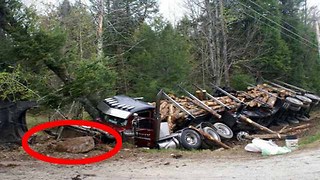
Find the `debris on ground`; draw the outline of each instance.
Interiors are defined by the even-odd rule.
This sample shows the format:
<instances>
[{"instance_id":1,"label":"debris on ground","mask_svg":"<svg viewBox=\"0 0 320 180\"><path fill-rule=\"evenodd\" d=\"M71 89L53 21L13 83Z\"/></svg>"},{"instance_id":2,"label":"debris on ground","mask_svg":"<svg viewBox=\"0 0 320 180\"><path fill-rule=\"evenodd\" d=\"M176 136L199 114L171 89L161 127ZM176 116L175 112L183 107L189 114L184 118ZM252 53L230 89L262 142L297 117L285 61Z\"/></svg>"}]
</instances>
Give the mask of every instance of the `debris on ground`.
<instances>
[{"instance_id":1,"label":"debris on ground","mask_svg":"<svg viewBox=\"0 0 320 180\"><path fill-rule=\"evenodd\" d=\"M253 139L251 143L246 146L245 145L245 150L251 152L260 152L265 156L272 155L276 155L283 154L291 152L291 151L289 148L285 147L280 147L272 141L270 140L268 141L260 139Z\"/></svg>"}]
</instances>

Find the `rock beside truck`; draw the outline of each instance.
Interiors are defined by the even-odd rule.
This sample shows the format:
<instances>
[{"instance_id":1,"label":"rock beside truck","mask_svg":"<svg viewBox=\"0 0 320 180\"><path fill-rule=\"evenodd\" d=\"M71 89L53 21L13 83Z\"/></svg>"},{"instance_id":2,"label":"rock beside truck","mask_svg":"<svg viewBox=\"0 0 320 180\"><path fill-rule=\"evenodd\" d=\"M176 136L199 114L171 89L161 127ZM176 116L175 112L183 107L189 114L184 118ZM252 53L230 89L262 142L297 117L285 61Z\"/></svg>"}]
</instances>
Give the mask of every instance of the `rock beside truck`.
<instances>
[{"instance_id":1,"label":"rock beside truck","mask_svg":"<svg viewBox=\"0 0 320 180\"><path fill-rule=\"evenodd\" d=\"M95 147L95 145L93 137L89 136L84 136L86 137L67 138L57 142L53 143L47 146L51 149L58 152L78 153L85 153L90 151L94 149Z\"/></svg>"}]
</instances>

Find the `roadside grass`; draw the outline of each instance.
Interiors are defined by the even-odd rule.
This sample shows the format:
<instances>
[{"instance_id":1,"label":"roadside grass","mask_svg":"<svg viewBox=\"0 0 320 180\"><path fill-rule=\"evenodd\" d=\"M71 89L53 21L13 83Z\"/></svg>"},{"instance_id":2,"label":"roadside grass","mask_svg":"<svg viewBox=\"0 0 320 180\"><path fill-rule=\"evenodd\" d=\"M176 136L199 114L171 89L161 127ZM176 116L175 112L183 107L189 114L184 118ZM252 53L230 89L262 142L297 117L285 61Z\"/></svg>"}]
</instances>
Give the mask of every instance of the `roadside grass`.
<instances>
[{"instance_id":1,"label":"roadside grass","mask_svg":"<svg viewBox=\"0 0 320 180\"><path fill-rule=\"evenodd\" d=\"M318 107L317 110L313 113L312 117L313 116L316 118L311 121L313 121L313 125L309 130L301 139L299 142L299 146L305 146L318 142L320 142L320 111Z\"/></svg>"},{"instance_id":2,"label":"roadside grass","mask_svg":"<svg viewBox=\"0 0 320 180\"><path fill-rule=\"evenodd\" d=\"M315 133L317 134L307 136L303 138L302 139L299 144L301 146L306 146L306 145L314 143L320 141L320 132Z\"/></svg>"},{"instance_id":3,"label":"roadside grass","mask_svg":"<svg viewBox=\"0 0 320 180\"><path fill-rule=\"evenodd\" d=\"M29 129L39 124L46 122L48 122L48 117L44 116L45 115L41 115L35 114L27 113L26 120L27 125L28 129Z\"/></svg>"}]
</instances>

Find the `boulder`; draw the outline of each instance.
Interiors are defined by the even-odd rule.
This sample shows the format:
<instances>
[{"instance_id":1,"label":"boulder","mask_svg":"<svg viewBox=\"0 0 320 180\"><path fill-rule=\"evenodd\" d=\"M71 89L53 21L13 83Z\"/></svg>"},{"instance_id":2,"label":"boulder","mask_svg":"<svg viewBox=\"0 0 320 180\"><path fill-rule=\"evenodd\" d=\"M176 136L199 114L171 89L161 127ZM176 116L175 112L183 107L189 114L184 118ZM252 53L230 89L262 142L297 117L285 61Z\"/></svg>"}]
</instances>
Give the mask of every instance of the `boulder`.
<instances>
[{"instance_id":1,"label":"boulder","mask_svg":"<svg viewBox=\"0 0 320 180\"><path fill-rule=\"evenodd\" d=\"M63 139L59 141L54 144L51 144L49 147L56 151L60 152L77 153L83 153L88 152L95 148L95 145L93 137L89 136L84 136L86 137L81 137L69 138Z\"/></svg>"}]
</instances>

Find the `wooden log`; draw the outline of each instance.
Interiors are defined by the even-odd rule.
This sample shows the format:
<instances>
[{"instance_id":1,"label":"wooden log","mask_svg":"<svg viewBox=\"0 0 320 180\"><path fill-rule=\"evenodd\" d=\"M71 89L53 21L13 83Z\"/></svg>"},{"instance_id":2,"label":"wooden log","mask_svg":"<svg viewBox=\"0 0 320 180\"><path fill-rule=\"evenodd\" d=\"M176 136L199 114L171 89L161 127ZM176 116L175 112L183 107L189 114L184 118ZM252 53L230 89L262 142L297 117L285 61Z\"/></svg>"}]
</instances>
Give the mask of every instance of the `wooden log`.
<instances>
[{"instance_id":1,"label":"wooden log","mask_svg":"<svg viewBox=\"0 0 320 180\"><path fill-rule=\"evenodd\" d=\"M226 149L231 149L231 147L215 139L207 133L201 130L194 127L194 126L190 126L188 127L196 131L202 135L202 136L218 145L221 147L225 148Z\"/></svg>"},{"instance_id":2,"label":"wooden log","mask_svg":"<svg viewBox=\"0 0 320 180\"><path fill-rule=\"evenodd\" d=\"M290 128L282 130L281 134L282 133L287 133L298 130L303 129L305 129L311 127L311 124L305 124L303 125L302 125L295 127Z\"/></svg>"},{"instance_id":3,"label":"wooden log","mask_svg":"<svg viewBox=\"0 0 320 180\"><path fill-rule=\"evenodd\" d=\"M247 105L251 107L253 107L257 106L257 102L253 100L247 103Z\"/></svg>"},{"instance_id":4,"label":"wooden log","mask_svg":"<svg viewBox=\"0 0 320 180\"><path fill-rule=\"evenodd\" d=\"M267 102L269 98L269 97L270 96L267 95L263 96L263 97L261 101L265 103L267 103Z\"/></svg>"},{"instance_id":5,"label":"wooden log","mask_svg":"<svg viewBox=\"0 0 320 180\"><path fill-rule=\"evenodd\" d=\"M296 135L304 132L308 130L308 126L302 125L294 130L291 130L295 128L286 129L291 131L287 132L283 132L287 134L283 134L277 133L279 134L259 134L251 135L247 135L243 138L250 139L258 138L263 139L286 139L286 137L288 134L292 135ZM292 133L293 131L298 131L293 133ZM281 131L280 129L279 133Z\"/></svg>"},{"instance_id":6,"label":"wooden log","mask_svg":"<svg viewBox=\"0 0 320 180\"><path fill-rule=\"evenodd\" d=\"M264 139L285 139L286 137L286 135L282 134L257 134L253 135L245 135L245 137L243 138L249 139L253 139L257 138Z\"/></svg>"},{"instance_id":7,"label":"wooden log","mask_svg":"<svg viewBox=\"0 0 320 180\"><path fill-rule=\"evenodd\" d=\"M222 106L218 105L216 106L210 107L215 110L223 108Z\"/></svg>"},{"instance_id":8,"label":"wooden log","mask_svg":"<svg viewBox=\"0 0 320 180\"><path fill-rule=\"evenodd\" d=\"M215 102L209 101L205 101L205 104L209 106L216 106L218 104Z\"/></svg>"},{"instance_id":9,"label":"wooden log","mask_svg":"<svg viewBox=\"0 0 320 180\"><path fill-rule=\"evenodd\" d=\"M202 91L198 90L196 92L196 97L200 100L204 100L205 99L205 95Z\"/></svg>"},{"instance_id":10,"label":"wooden log","mask_svg":"<svg viewBox=\"0 0 320 180\"><path fill-rule=\"evenodd\" d=\"M173 104L170 104L169 107L169 112L167 120L170 131L172 134L173 128L173 124L174 118L173 114L174 116L173 112L174 114L174 108Z\"/></svg>"},{"instance_id":11,"label":"wooden log","mask_svg":"<svg viewBox=\"0 0 320 180\"><path fill-rule=\"evenodd\" d=\"M212 114L214 116L218 118L219 120L221 117L221 115L214 111L212 108L208 107L208 108L204 106L200 103L197 101L190 98L188 98L188 100L198 106Z\"/></svg>"},{"instance_id":12,"label":"wooden log","mask_svg":"<svg viewBox=\"0 0 320 180\"><path fill-rule=\"evenodd\" d=\"M201 109L197 109L197 110L192 112L193 115L196 116L205 115L207 112L206 111Z\"/></svg>"},{"instance_id":13,"label":"wooden log","mask_svg":"<svg viewBox=\"0 0 320 180\"><path fill-rule=\"evenodd\" d=\"M182 113L179 113L174 115L176 120L180 119L184 119L186 115L187 114L180 112Z\"/></svg>"},{"instance_id":14,"label":"wooden log","mask_svg":"<svg viewBox=\"0 0 320 180\"><path fill-rule=\"evenodd\" d=\"M166 107L168 104L168 102L166 101L161 101L160 106L160 110L166 108Z\"/></svg>"},{"instance_id":15,"label":"wooden log","mask_svg":"<svg viewBox=\"0 0 320 180\"><path fill-rule=\"evenodd\" d=\"M284 130L290 125L288 125L284 126L278 133L280 134L283 133L283 129Z\"/></svg>"},{"instance_id":16,"label":"wooden log","mask_svg":"<svg viewBox=\"0 0 320 180\"><path fill-rule=\"evenodd\" d=\"M278 133L270 129L255 122L249 118L246 117L242 115L240 115L240 120L241 120L253 126L254 127L255 127L263 131L273 134L278 134Z\"/></svg>"},{"instance_id":17,"label":"wooden log","mask_svg":"<svg viewBox=\"0 0 320 180\"><path fill-rule=\"evenodd\" d=\"M270 99L267 100L267 104L271 107L269 108L273 108L277 99L278 98L272 96L268 98Z\"/></svg>"}]
</instances>

